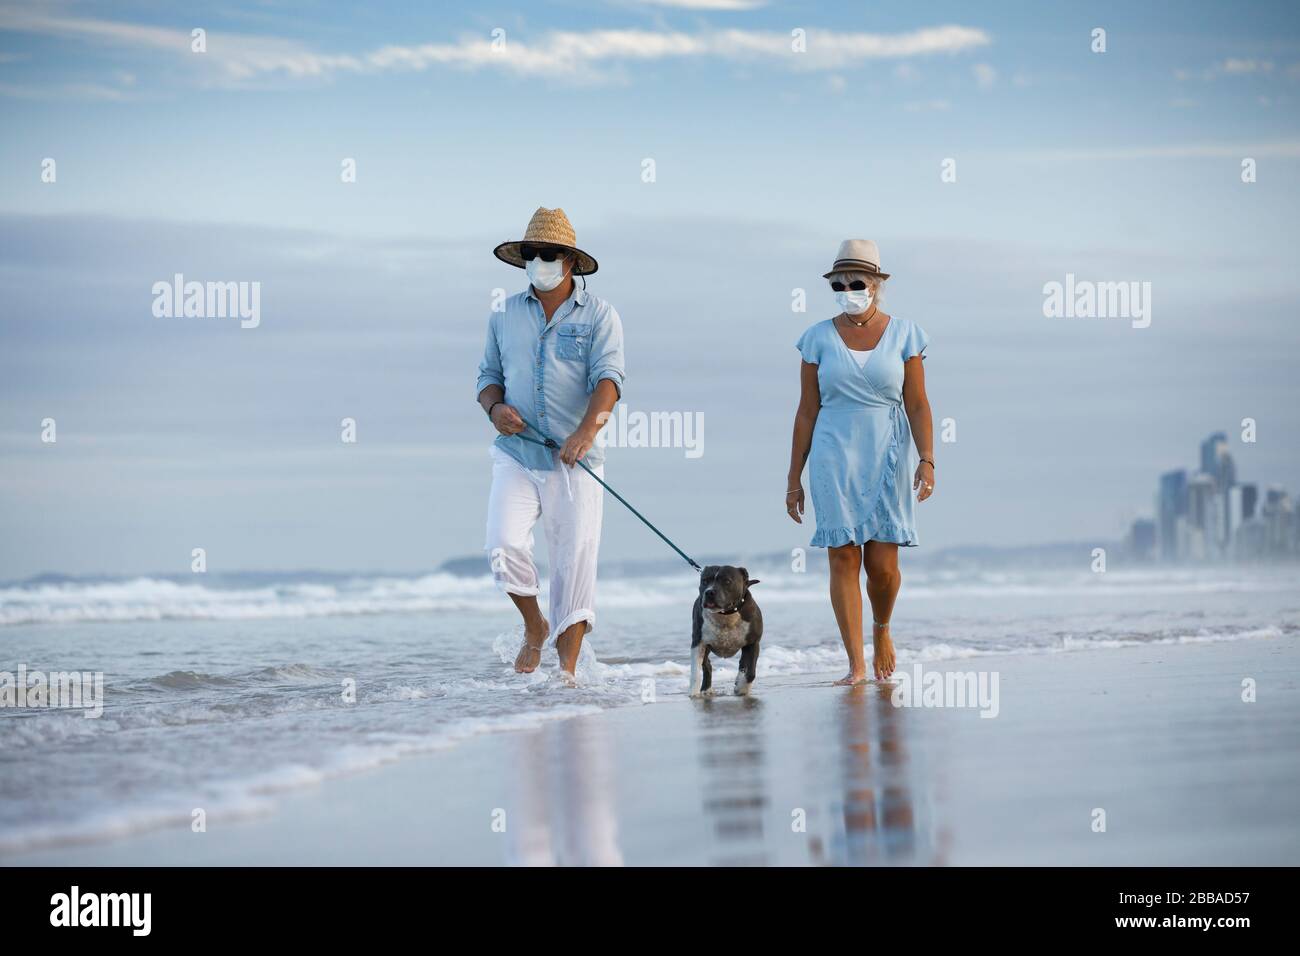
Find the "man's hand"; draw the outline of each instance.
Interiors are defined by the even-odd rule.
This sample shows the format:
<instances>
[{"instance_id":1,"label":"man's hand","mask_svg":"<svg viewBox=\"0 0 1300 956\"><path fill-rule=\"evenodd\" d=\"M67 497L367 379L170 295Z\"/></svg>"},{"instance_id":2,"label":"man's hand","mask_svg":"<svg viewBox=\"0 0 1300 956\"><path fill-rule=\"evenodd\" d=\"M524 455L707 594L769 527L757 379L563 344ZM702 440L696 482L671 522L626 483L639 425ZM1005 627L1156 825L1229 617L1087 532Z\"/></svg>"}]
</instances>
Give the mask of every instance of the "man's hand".
<instances>
[{"instance_id":1,"label":"man's hand","mask_svg":"<svg viewBox=\"0 0 1300 956\"><path fill-rule=\"evenodd\" d=\"M584 457L593 445L597 429L593 430L580 426L565 442L559 453L561 461L571 467L579 460Z\"/></svg>"},{"instance_id":2,"label":"man's hand","mask_svg":"<svg viewBox=\"0 0 1300 956\"><path fill-rule=\"evenodd\" d=\"M522 432L526 427L515 408L504 403L497 403L492 411L491 421L500 434L509 436Z\"/></svg>"}]
</instances>

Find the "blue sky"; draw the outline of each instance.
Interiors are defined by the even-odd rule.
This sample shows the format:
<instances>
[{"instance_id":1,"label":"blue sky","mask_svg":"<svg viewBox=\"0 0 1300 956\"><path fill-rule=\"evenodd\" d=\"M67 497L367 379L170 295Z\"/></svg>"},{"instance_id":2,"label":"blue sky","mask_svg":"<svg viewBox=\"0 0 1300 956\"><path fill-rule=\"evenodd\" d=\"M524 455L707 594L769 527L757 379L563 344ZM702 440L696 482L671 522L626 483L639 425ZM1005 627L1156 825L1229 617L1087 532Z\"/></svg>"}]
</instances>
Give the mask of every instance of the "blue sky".
<instances>
[{"instance_id":1,"label":"blue sky","mask_svg":"<svg viewBox=\"0 0 1300 956\"><path fill-rule=\"evenodd\" d=\"M1126 180L1119 196L1168 201L1196 175L1167 163L1148 179L1137 167L1115 176L1125 157L1186 158L1249 144L1260 157L1295 158L1295 99L1300 72L1294 4L1246 5L1252 16L1226 16L1223 4L818 4L809 9L780 2L733 12L627 2L508 5L415 4L377 13L364 4L21 4L0 17L0 86L12 130L1 156L14 166L34 146L64 157L68 175L54 197L31 177L7 176L0 198L11 211L87 212L337 230L374 235L463 235L467 222L511 218L539 192L569 194L589 225L629 212L789 218L792 203L812 222L880 215L912 232L1014 237L1035 226L1035 210L1004 202L996 223L985 204L914 201L934 180L935 158L955 155L965 180L1008 187L1047 177L1072 180L1072 199L1114 176ZM323 203L321 188L337 183L338 155L359 162L358 187ZM650 156L658 163L658 189L641 189L640 162ZM841 190L810 190L800 168L831 176ZM208 52L190 53L189 32L198 25L209 32ZM1091 53L1089 33L1097 26L1107 29L1107 53ZM788 52L794 29L810 33L807 53ZM819 45L853 46L882 54L821 53ZM489 52L496 29L505 30L503 55ZM1073 212L1109 219L1104 207ZM665 53L675 42L698 52ZM77 174L90 161L100 175Z\"/></svg>"},{"instance_id":2,"label":"blue sky","mask_svg":"<svg viewBox=\"0 0 1300 956\"><path fill-rule=\"evenodd\" d=\"M208 542L227 567L419 568L481 547L487 436L470 394L492 289L521 283L489 250L519 233L537 205L564 206L602 267L591 288L620 308L629 338L629 408L705 411L708 450L697 462L661 449L614 452L609 468L629 497L707 538L693 550L777 550L807 543L780 515L800 329L834 311L820 277L842 237L875 237L892 272L887 307L926 326L934 342L928 367L936 416L956 419L959 441L940 450L940 493L920 511L925 545L1109 539L1149 506L1157 471L1192 462L1201 436L1256 417L1260 442L1234 449L1245 477L1300 488L1294 224L1300 216L1300 13L1289 3L792 4L628 1L526 4L0 3L0 462L0 577L54 571L184 570L190 548ZM149 287L178 271L194 278L262 281L265 318L259 330L151 318ZM1043 318L1041 287L1066 275L1153 282L1153 324ZM612 515L605 553L628 557L657 545ZM359 418L360 444L340 449L336 423L345 414ZM37 442L43 417L60 421L57 449ZM809 313L790 314L793 287L809 288ZM189 51L193 28L207 31L207 53ZM356 159L357 182L340 183L342 159ZM1258 182L1240 181L1244 157L1256 159ZM57 183L40 181L44 158L57 160ZM1095 27L1106 29L1106 53L1089 49ZM940 181L943 160L956 160L957 182ZM791 51L791 30L804 30L806 51Z\"/></svg>"}]
</instances>

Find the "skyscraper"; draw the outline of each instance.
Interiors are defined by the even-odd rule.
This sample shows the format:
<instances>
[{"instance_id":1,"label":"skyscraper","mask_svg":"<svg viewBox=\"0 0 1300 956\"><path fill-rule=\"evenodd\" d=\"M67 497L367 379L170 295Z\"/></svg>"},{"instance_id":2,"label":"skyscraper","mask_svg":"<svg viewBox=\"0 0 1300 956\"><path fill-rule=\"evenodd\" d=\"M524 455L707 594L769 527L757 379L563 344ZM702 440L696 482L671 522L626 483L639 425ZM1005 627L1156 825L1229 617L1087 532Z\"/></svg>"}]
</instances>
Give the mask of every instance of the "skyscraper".
<instances>
[{"instance_id":1,"label":"skyscraper","mask_svg":"<svg viewBox=\"0 0 1300 956\"><path fill-rule=\"evenodd\" d=\"M1241 485L1241 512L1237 519L1243 522L1249 520L1255 516L1258 498L1258 486L1253 483L1246 483Z\"/></svg>"},{"instance_id":2,"label":"skyscraper","mask_svg":"<svg viewBox=\"0 0 1300 956\"><path fill-rule=\"evenodd\" d=\"M1126 539L1128 556L1139 559L1152 553L1162 561L1216 561L1228 559L1244 562L1256 562L1300 559L1300 499L1294 500L1282 486L1264 486L1255 482L1238 483L1235 461L1230 451L1227 433L1216 432L1207 436L1199 448L1200 470L1171 470L1160 475L1155 504L1154 523L1134 522ZM1150 524L1154 524L1154 548L1149 545Z\"/></svg>"},{"instance_id":3,"label":"skyscraper","mask_svg":"<svg viewBox=\"0 0 1300 956\"><path fill-rule=\"evenodd\" d=\"M1225 551L1230 543L1237 520L1232 513L1230 493L1236 482L1235 463L1230 453L1226 433L1216 432L1207 437L1200 445L1201 471L1212 479L1219 501L1212 507L1218 514L1206 528L1207 545L1213 551Z\"/></svg>"},{"instance_id":4,"label":"skyscraper","mask_svg":"<svg viewBox=\"0 0 1300 956\"><path fill-rule=\"evenodd\" d=\"M1272 486L1267 489L1260 513L1266 528L1266 547L1271 556L1281 556L1293 554L1296 546L1296 517L1293 505L1288 492L1280 486Z\"/></svg>"},{"instance_id":5,"label":"skyscraper","mask_svg":"<svg viewBox=\"0 0 1300 956\"><path fill-rule=\"evenodd\" d=\"M1207 437L1200 445L1200 470L1213 477L1218 481L1221 455L1227 454L1227 438L1224 432L1216 432Z\"/></svg>"},{"instance_id":6,"label":"skyscraper","mask_svg":"<svg viewBox=\"0 0 1300 956\"><path fill-rule=\"evenodd\" d=\"M1214 477L1203 472L1197 472L1188 479L1186 488L1187 500L1188 551L1187 556L1195 560L1202 560L1217 556L1220 550L1219 537L1222 519L1222 513Z\"/></svg>"},{"instance_id":7,"label":"skyscraper","mask_svg":"<svg viewBox=\"0 0 1300 956\"><path fill-rule=\"evenodd\" d=\"M1187 504L1187 472L1183 468L1163 474L1160 479L1157 506L1157 530L1160 557L1165 560L1176 560L1183 556L1179 530L1186 524Z\"/></svg>"},{"instance_id":8,"label":"skyscraper","mask_svg":"<svg viewBox=\"0 0 1300 956\"><path fill-rule=\"evenodd\" d=\"M1150 519L1140 518L1132 523L1127 541L1128 553L1133 558L1144 561L1148 561L1154 556L1157 536L1156 523Z\"/></svg>"}]
</instances>

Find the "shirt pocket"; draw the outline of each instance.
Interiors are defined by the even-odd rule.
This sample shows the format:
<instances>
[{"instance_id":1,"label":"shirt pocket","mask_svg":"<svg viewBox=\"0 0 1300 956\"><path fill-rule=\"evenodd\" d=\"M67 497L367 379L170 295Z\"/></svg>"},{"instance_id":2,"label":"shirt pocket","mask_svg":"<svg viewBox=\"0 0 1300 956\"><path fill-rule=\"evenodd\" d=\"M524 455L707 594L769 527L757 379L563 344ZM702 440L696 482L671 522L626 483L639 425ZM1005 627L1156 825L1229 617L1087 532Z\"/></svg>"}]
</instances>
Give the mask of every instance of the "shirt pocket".
<instances>
[{"instance_id":1,"label":"shirt pocket","mask_svg":"<svg viewBox=\"0 0 1300 956\"><path fill-rule=\"evenodd\" d=\"M556 326L556 332L558 336L557 351L557 356L562 359L578 361L583 361L587 359L590 346L592 326L588 324L567 323Z\"/></svg>"}]
</instances>

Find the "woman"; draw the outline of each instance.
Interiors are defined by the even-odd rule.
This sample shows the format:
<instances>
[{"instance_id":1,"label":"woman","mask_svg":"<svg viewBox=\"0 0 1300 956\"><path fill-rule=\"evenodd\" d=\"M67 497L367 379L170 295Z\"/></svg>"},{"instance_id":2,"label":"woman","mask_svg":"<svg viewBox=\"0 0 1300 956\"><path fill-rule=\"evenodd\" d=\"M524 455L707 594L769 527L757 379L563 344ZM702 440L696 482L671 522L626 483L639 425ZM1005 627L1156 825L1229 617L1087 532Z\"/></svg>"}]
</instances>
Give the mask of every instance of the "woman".
<instances>
[{"instance_id":1,"label":"woman","mask_svg":"<svg viewBox=\"0 0 1300 956\"><path fill-rule=\"evenodd\" d=\"M935 485L931 412L925 389L922 355L929 341L923 330L907 320L889 316L879 308L880 292L889 275L880 271L877 243L866 240L845 240L829 273L825 274L843 313L807 328L796 345L801 354L801 396L795 419L786 503L789 516L799 524L806 505L801 473L807 462L817 526L811 546L828 548L831 599L851 670L837 685L853 685L867 681L863 642L863 605L858 576L866 567L868 596L873 612L873 668L876 679L889 678L895 667L895 652L888 628L900 581L897 547L917 545L911 491L919 502L931 496ZM911 474L909 442L914 441L920 461Z\"/></svg>"}]
</instances>

